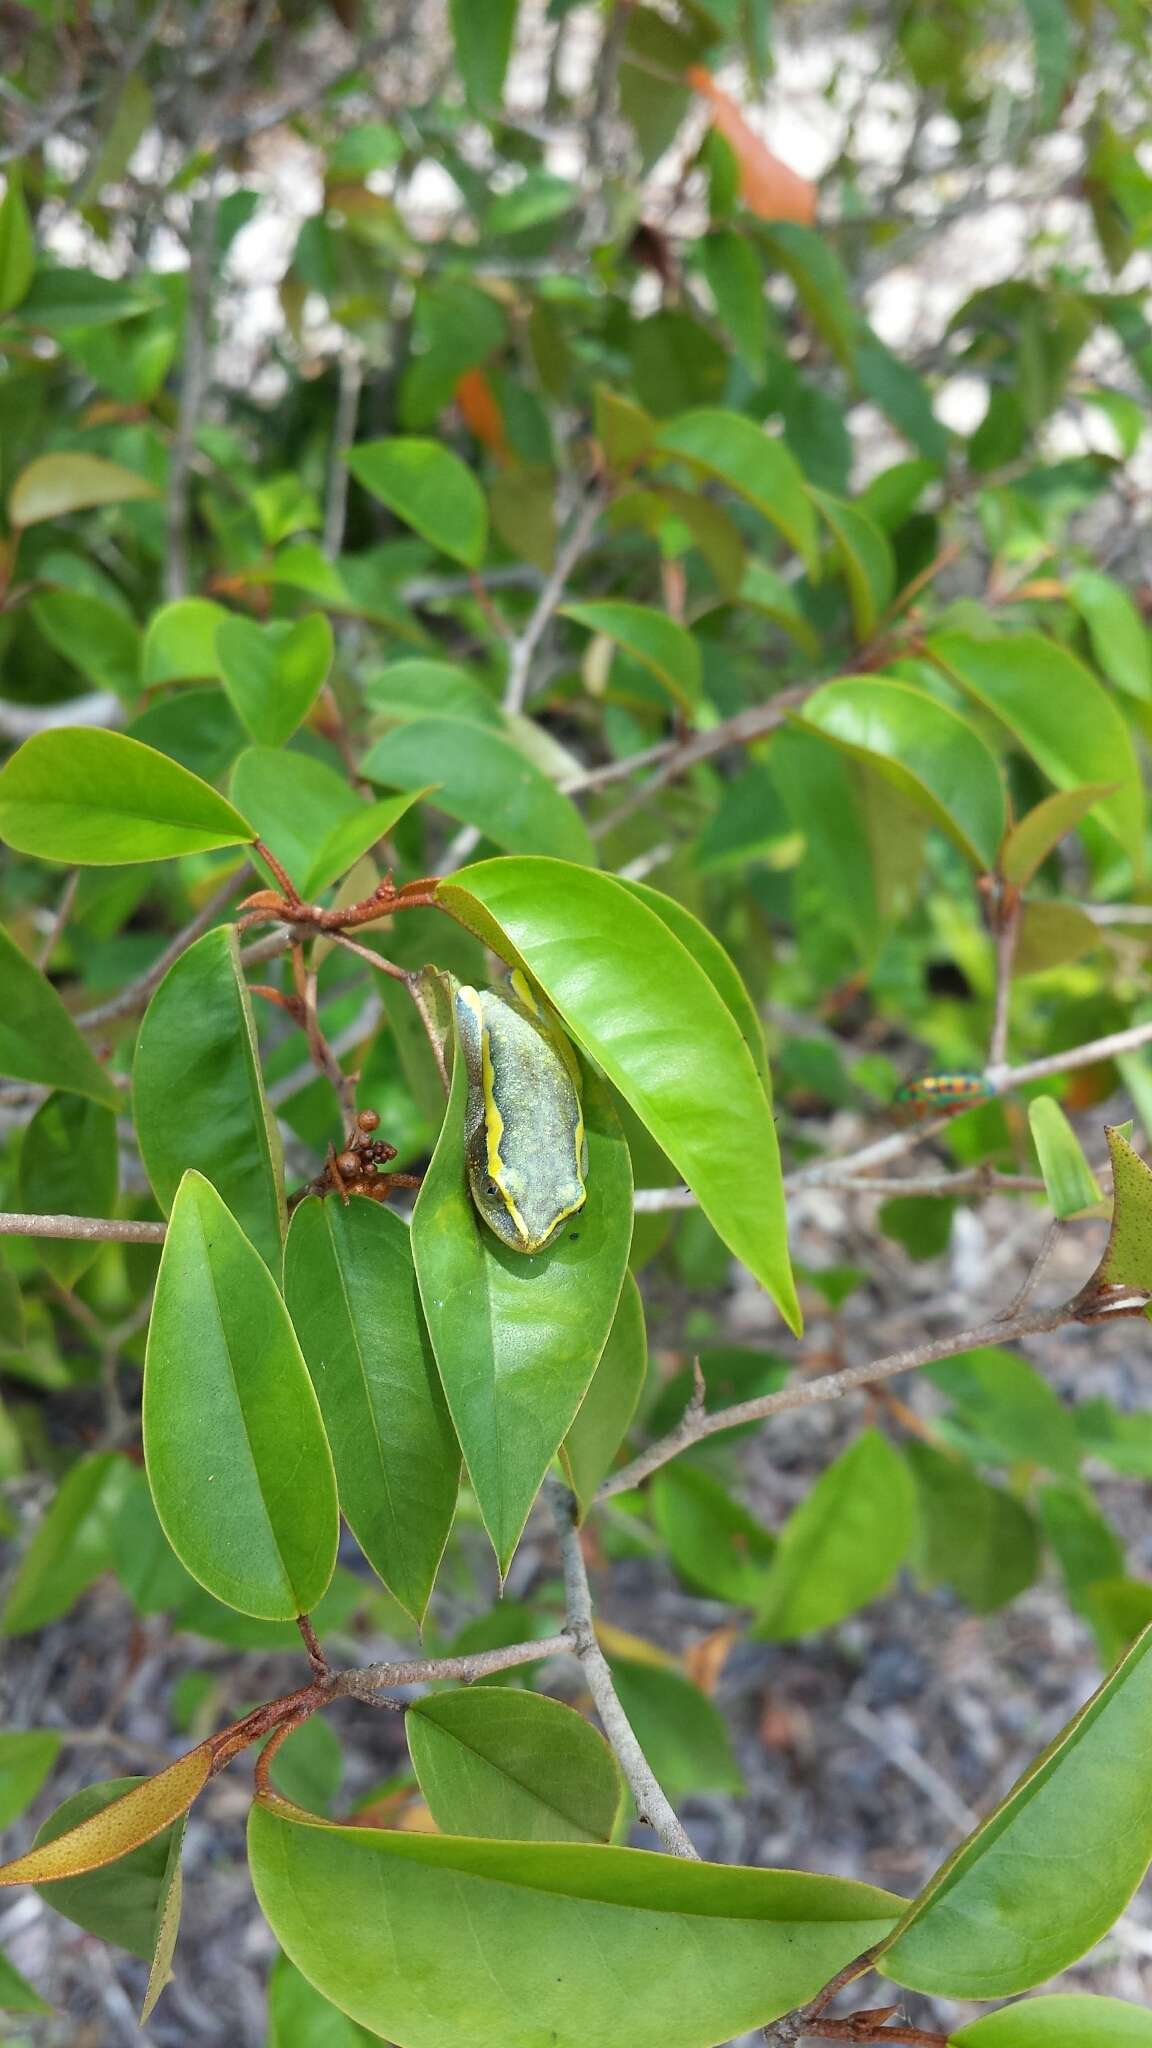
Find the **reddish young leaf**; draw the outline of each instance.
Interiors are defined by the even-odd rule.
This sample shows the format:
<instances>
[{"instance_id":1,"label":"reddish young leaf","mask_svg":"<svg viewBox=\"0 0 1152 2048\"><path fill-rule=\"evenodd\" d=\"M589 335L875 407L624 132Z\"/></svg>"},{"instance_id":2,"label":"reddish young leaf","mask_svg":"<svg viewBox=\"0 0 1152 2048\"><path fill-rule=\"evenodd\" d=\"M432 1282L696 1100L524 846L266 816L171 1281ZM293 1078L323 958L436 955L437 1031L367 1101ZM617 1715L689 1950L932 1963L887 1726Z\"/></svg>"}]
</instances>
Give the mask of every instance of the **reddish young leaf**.
<instances>
[{"instance_id":1,"label":"reddish young leaf","mask_svg":"<svg viewBox=\"0 0 1152 2048\"><path fill-rule=\"evenodd\" d=\"M137 1786L72 1829L0 1867L0 1886L43 1883L74 1876L110 1863L158 1835L189 1808L209 1778L212 1765L212 1745L205 1743L190 1751L165 1770Z\"/></svg>"},{"instance_id":2,"label":"reddish young leaf","mask_svg":"<svg viewBox=\"0 0 1152 2048\"><path fill-rule=\"evenodd\" d=\"M735 153L740 171L740 195L750 210L762 219L792 221L809 227L816 219L817 187L784 164L751 129L737 104L718 86L709 71L701 65L691 65L684 74L687 80L712 108L713 125Z\"/></svg>"}]
</instances>

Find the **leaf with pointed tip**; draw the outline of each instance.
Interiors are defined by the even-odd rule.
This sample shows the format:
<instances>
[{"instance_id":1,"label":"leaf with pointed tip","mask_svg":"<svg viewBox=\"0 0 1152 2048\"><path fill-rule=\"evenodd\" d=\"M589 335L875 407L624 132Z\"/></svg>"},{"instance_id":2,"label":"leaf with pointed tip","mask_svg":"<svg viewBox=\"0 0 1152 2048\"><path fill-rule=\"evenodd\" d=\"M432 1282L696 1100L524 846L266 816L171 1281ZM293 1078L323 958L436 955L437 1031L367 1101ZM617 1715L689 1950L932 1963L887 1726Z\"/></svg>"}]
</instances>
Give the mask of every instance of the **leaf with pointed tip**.
<instances>
[{"instance_id":1,"label":"leaf with pointed tip","mask_svg":"<svg viewBox=\"0 0 1152 2048\"><path fill-rule=\"evenodd\" d=\"M206 933L179 956L153 994L140 1028L132 1078L138 1143L157 1201L169 1212L185 1172L192 1167L211 1181L239 1224L273 1270L279 1272L285 1217L282 1151L278 1127L264 1091L250 998L240 963L237 929L229 924Z\"/></svg>"},{"instance_id":2,"label":"leaf with pointed tip","mask_svg":"<svg viewBox=\"0 0 1152 2048\"><path fill-rule=\"evenodd\" d=\"M611 1468L637 1407L647 1371L647 1337L642 1299L631 1273L626 1273L612 1326L590 1385L559 1449L563 1467L583 1517L588 1512L599 1484Z\"/></svg>"},{"instance_id":3,"label":"leaf with pointed tip","mask_svg":"<svg viewBox=\"0 0 1152 2048\"><path fill-rule=\"evenodd\" d=\"M1134 1150L1119 1127L1104 1127L1112 1164L1114 1197L1112 1223L1104 1256L1079 1298L1086 1301L1100 1290L1117 1287L1152 1294L1152 1169Z\"/></svg>"},{"instance_id":4,"label":"leaf with pointed tip","mask_svg":"<svg viewBox=\"0 0 1152 2048\"><path fill-rule=\"evenodd\" d=\"M332 1578L339 1533L336 1482L319 1408L287 1311L267 1267L210 1183L197 1173L187 1172L173 1206L158 1276L145 1365L142 1420L146 1467L157 1513L175 1553L199 1584L239 1612L270 1620L287 1620L314 1607Z\"/></svg>"},{"instance_id":5,"label":"leaf with pointed tip","mask_svg":"<svg viewBox=\"0 0 1152 2048\"><path fill-rule=\"evenodd\" d=\"M216 653L224 685L235 709L254 742L271 747L283 745L305 719L328 674L333 656L332 628L324 613L314 612L291 624L278 621L265 625L239 615L226 617L216 632Z\"/></svg>"},{"instance_id":6,"label":"leaf with pointed tip","mask_svg":"<svg viewBox=\"0 0 1152 2048\"><path fill-rule=\"evenodd\" d=\"M1029 1123L1050 1204L1055 1216L1063 1220L1093 1209L1101 1200L1101 1191L1074 1131L1059 1104L1052 1097L1039 1097L1029 1104Z\"/></svg>"},{"instance_id":7,"label":"leaf with pointed tip","mask_svg":"<svg viewBox=\"0 0 1152 2048\"><path fill-rule=\"evenodd\" d=\"M1147 1630L1079 1714L1028 1768L1016 1786L932 1878L881 1952L883 1972L901 1985L939 1997L994 1999L1028 1989L1067 1967L1096 1943L1123 1911L1152 1858L1152 1785L1132 1767L1132 1759L1146 1753L1152 1723L1152 1630Z\"/></svg>"},{"instance_id":8,"label":"leaf with pointed tip","mask_svg":"<svg viewBox=\"0 0 1152 2048\"><path fill-rule=\"evenodd\" d=\"M335 1200L305 1200L294 1213L285 1252L285 1296L320 1405L332 1450L342 1510L365 1556L398 1601L418 1624L423 1618L455 1510L461 1461L420 1305L407 1226L373 1202L356 1196L346 1207Z\"/></svg>"},{"instance_id":9,"label":"leaf with pointed tip","mask_svg":"<svg viewBox=\"0 0 1152 2048\"><path fill-rule=\"evenodd\" d=\"M521 854L544 853L575 862L596 864L595 846L573 801L509 738L474 722L448 718L425 718L396 726L377 741L361 763L361 773L376 784L415 790L435 784L434 807L477 828L496 845Z\"/></svg>"},{"instance_id":10,"label":"leaf with pointed tip","mask_svg":"<svg viewBox=\"0 0 1152 2048\"><path fill-rule=\"evenodd\" d=\"M413 806L431 793L430 787L360 806L339 819L320 846L304 879L302 893L307 900L315 897L352 869L365 853L389 834Z\"/></svg>"},{"instance_id":11,"label":"leaf with pointed tip","mask_svg":"<svg viewBox=\"0 0 1152 2048\"><path fill-rule=\"evenodd\" d=\"M103 1867L154 1839L187 1811L211 1775L212 1747L204 1742L152 1778L130 1782L130 1790L114 1793L111 1802L89 1811L73 1825L70 1810L83 1794L64 1804L41 1830L34 1848L0 1867L0 1885L33 1884L40 1885L78 1876Z\"/></svg>"},{"instance_id":12,"label":"leaf with pointed tip","mask_svg":"<svg viewBox=\"0 0 1152 2048\"><path fill-rule=\"evenodd\" d=\"M487 508L479 484L460 458L439 442L413 437L393 437L358 444L348 452L347 468L360 484L440 551L472 570L480 567L487 543Z\"/></svg>"},{"instance_id":13,"label":"leaf with pointed tip","mask_svg":"<svg viewBox=\"0 0 1152 2048\"><path fill-rule=\"evenodd\" d=\"M621 1805L622 1785L613 1755L605 1741L580 1714L556 1700L499 1686L478 1686L434 1695L411 1706L404 1722L414 1769L435 1822L447 1834L519 1841L609 1841Z\"/></svg>"},{"instance_id":14,"label":"leaf with pointed tip","mask_svg":"<svg viewBox=\"0 0 1152 2048\"><path fill-rule=\"evenodd\" d=\"M20 528L82 510L128 500L157 499L161 492L143 476L104 458L78 451L52 453L37 458L17 476L9 494L8 511L12 527Z\"/></svg>"},{"instance_id":15,"label":"leaf with pointed tip","mask_svg":"<svg viewBox=\"0 0 1152 2048\"><path fill-rule=\"evenodd\" d=\"M679 1577L689 1586L737 1605L755 1606L764 1600L768 1566L777 1547L774 1537L728 1493L724 1486L708 1472L679 1460L656 1474L650 1495L653 1516Z\"/></svg>"},{"instance_id":16,"label":"leaf with pointed tip","mask_svg":"<svg viewBox=\"0 0 1152 2048\"><path fill-rule=\"evenodd\" d=\"M140 2015L141 2027L147 2023L172 1975L171 1964L179 1929L182 1905L181 1856L186 1825L186 1814L174 1824L167 1841L167 1856L161 1878L148 1980Z\"/></svg>"},{"instance_id":17,"label":"leaf with pointed tip","mask_svg":"<svg viewBox=\"0 0 1152 2048\"><path fill-rule=\"evenodd\" d=\"M692 1188L720 1237L770 1292L792 1329L801 1320L790 1267L776 1128L760 1075L736 1020L711 979L663 919L611 877L551 860L521 858L480 862L441 884L437 895L453 915L538 981L573 1036L618 1089Z\"/></svg>"},{"instance_id":18,"label":"leaf with pointed tip","mask_svg":"<svg viewBox=\"0 0 1152 2048\"><path fill-rule=\"evenodd\" d=\"M886 534L857 505L812 486L810 491L832 534L848 588L857 641L869 641L894 593L896 576L894 556Z\"/></svg>"},{"instance_id":19,"label":"leaf with pointed tip","mask_svg":"<svg viewBox=\"0 0 1152 2048\"><path fill-rule=\"evenodd\" d=\"M819 555L816 520L802 472L789 450L746 416L722 409L702 408L681 414L659 426L650 460L673 457L730 486L788 539L811 573L818 571Z\"/></svg>"},{"instance_id":20,"label":"leaf with pointed tip","mask_svg":"<svg viewBox=\"0 0 1152 2048\"><path fill-rule=\"evenodd\" d=\"M1000 854L999 867L1006 880L1021 889L1025 888L1059 842L1074 829L1096 804L1116 794L1118 783L1089 783L1053 793L1031 809L1007 833Z\"/></svg>"},{"instance_id":21,"label":"leaf with pointed tip","mask_svg":"<svg viewBox=\"0 0 1152 2048\"><path fill-rule=\"evenodd\" d=\"M878 1431L867 1430L823 1473L785 1525L763 1584L763 1606L753 1633L780 1641L802 1636L834 1623L879 1596L887 1588L911 1547L916 1529L913 1484L904 1461Z\"/></svg>"},{"instance_id":22,"label":"leaf with pointed tip","mask_svg":"<svg viewBox=\"0 0 1152 2048\"><path fill-rule=\"evenodd\" d=\"M1152 700L1152 644L1145 624L1133 600L1120 582L1096 570L1082 569L1069 579L1066 593L1086 625L1096 660L1107 677L1119 688L1146 702Z\"/></svg>"},{"instance_id":23,"label":"leaf with pointed tip","mask_svg":"<svg viewBox=\"0 0 1152 2048\"><path fill-rule=\"evenodd\" d=\"M801 2004L844 1964L885 1932L901 1902L869 1887L803 1873L734 1869L590 1843L511 1843L318 1824L279 1801L253 1807L249 1835L250 1866L260 1905L287 1954L321 1991L364 2025L411 2048L439 2048L456 2039L489 2048L586 2048L589 2040L627 2040L629 2048L706 2048Z\"/></svg>"},{"instance_id":24,"label":"leaf with pointed tip","mask_svg":"<svg viewBox=\"0 0 1152 2048\"><path fill-rule=\"evenodd\" d=\"M678 703L691 712L700 700L702 668L700 650L692 635L672 618L649 606L615 599L562 605L560 615L616 643L639 664L654 674Z\"/></svg>"},{"instance_id":25,"label":"leaf with pointed tip","mask_svg":"<svg viewBox=\"0 0 1152 2048\"><path fill-rule=\"evenodd\" d=\"M625 1272L632 1231L632 1177L629 1153L607 1088L586 1073L583 1094L588 1150L587 1203L550 1248L530 1256L508 1249L481 1223L470 1197L464 1169L464 1120L467 1079L463 1058L457 1054L444 1124L414 1209L412 1248L423 1307L447 1401L481 1511L502 1572L507 1570L539 1485L587 1390L610 1332Z\"/></svg>"},{"instance_id":26,"label":"leaf with pointed tip","mask_svg":"<svg viewBox=\"0 0 1152 2048\"><path fill-rule=\"evenodd\" d=\"M20 852L68 864L104 866L150 862L252 841L254 828L217 791L164 754L122 734L96 728L57 727L26 740L0 772L0 837Z\"/></svg>"},{"instance_id":27,"label":"leaf with pointed tip","mask_svg":"<svg viewBox=\"0 0 1152 2048\"><path fill-rule=\"evenodd\" d=\"M119 1108L121 1097L110 1076L94 1057L49 981L0 927L0 981L5 992L0 1017L0 1075L78 1094L111 1109Z\"/></svg>"},{"instance_id":28,"label":"leaf with pointed tip","mask_svg":"<svg viewBox=\"0 0 1152 2048\"><path fill-rule=\"evenodd\" d=\"M234 763L230 780L231 794L252 819L255 830L300 888L339 824L362 815L365 808L346 780L327 763L304 753L271 747L248 747Z\"/></svg>"}]
</instances>

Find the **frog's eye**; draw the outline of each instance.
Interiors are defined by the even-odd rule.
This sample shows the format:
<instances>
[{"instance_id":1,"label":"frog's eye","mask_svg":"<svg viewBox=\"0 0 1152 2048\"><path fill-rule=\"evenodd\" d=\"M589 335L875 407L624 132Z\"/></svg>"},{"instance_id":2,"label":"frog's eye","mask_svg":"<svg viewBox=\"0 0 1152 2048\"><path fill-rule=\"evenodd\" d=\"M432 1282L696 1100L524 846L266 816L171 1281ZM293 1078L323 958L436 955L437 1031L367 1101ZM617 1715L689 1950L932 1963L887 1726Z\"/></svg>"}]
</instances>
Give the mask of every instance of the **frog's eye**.
<instances>
[{"instance_id":1,"label":"frog's eye","mask_svg":"<svg viewBox=\"0 0 1152 2048\"><path fill-rule=\"evenodd\" d=\"M492 1198L496 1198L500 1191L495 1180L488 1178L485 1182L485 1192L488 1197Z\"/></svg>"}]
</instances>

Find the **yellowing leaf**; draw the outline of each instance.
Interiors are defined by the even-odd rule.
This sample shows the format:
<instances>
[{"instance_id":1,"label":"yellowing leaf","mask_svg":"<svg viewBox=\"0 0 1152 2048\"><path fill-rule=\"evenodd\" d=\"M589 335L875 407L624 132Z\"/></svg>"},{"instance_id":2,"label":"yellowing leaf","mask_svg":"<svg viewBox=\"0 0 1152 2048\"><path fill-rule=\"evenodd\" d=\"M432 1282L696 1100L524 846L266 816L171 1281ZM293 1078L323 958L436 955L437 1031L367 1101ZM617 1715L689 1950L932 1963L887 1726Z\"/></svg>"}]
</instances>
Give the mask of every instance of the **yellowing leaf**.
<instances>
[{"instance_id":1,"label":"yellowing leaf","mask_svg":"<svg viewBox=\"0 0 1152 2048\"><path fill-rule=\"evenodd\" d=\"M212 1747L206 1742L183 1756L165 1770L137 1786L68 1832L0 1867L0 1885L39 1884L77 1875L110 1863L158 1835L189 1808L211 1775Z\"/></svg>"},{"instance_id":2,"label":"yellowing leaf","mask_svg":"<svg viewBox=\"0 0 1152 2048\"><path fill-rule=\"evenodd\" d=\"M37 458L18 475L9 496L8 509L12 527L20 528L81 510L127 500L154 499L160 495L156 487L141 475L118 464L90 454L71 452L50 454Z\"/></svg>"}]
</instances>

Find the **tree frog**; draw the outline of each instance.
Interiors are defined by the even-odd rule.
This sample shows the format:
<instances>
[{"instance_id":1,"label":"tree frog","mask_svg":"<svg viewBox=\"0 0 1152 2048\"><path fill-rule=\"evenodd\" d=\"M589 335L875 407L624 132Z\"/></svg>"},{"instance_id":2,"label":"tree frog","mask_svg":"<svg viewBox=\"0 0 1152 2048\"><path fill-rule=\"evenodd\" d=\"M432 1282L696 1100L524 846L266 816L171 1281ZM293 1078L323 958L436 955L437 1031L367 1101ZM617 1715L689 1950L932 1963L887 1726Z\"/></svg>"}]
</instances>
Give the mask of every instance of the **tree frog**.
<instances>
[{"instance_id":1,"label":"tree frog","mask_svg":"<svg viewBox=\"0 0 1152 2048\"><path fill-rule=\"evenodd\" d=\"M456 1026L468 1080L465 1137L466 1164L472 1200L484 1223L511 1250L533 1255L549 1246L586 1201L587 1150L577 1058L556 1017L542 1002L521 972L513 971L504 990L481 990L461 984L455 991Z\"/></svg>"}]
</instances>

